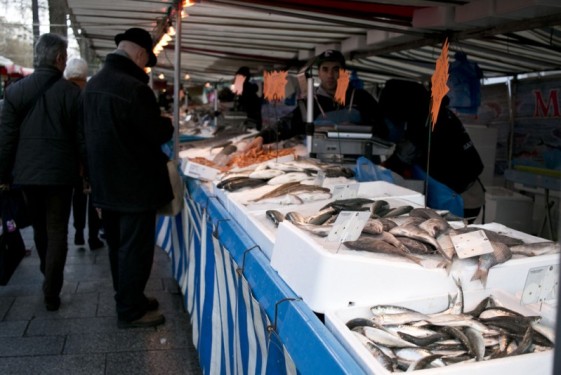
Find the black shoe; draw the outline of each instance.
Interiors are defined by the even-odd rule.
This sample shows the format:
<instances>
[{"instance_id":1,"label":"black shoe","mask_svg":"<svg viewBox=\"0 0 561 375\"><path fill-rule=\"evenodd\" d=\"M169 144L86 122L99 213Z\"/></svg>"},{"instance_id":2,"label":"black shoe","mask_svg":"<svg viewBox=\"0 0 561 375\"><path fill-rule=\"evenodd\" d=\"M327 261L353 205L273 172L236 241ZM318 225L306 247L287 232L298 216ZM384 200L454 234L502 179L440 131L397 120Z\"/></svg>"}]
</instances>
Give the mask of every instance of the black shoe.
<instances>
[{"instance_id":1,"label":"black shoe","mask_svg":"<svg viewBox=\"0 0 561 375\"><path fill-rule=\"evenodd\" d=\"M59 309L61 302L60 297L56 296L58 297L45 297L45 300L44 300L47 311L56 311Z\"/></svg>"},{"instance_id":2,"label":"black shoe","mask_svg":"<svg viewBox=\"0 0 561 375\"><path fill-rule=\"evenodd\" d=\"M77 231L75 235L75 237L74 241L75 245L84 245L85 243L85 241L84 236L82 231Z\"/></svg>"},{"instance_id":3,"label":"black shoe","mask_svg":"<svg viewBox=\"0 0 561 375\"><path fill-rule=\"evenodd\" d=\"M133 328L139 328L154 327L165 323L165 317L158 312L154 311L149 311L140 318L136 320L130 322L122 320L118 320L118 328L122 329Z\"/></svg>"},{"instance_id":4,"label":"black shoe","mask_svg":"<svg viewBox=\"0 0 561 375\"><path fill-rule=\"evenodd\" d=\"M156 298L148 297L147 296L148 301L147 310L150 311L154 311L158 309L159 307L159 303L157 299Z\"/></svg>"},{"instance_id":5,"label":"black shoe","mask_svg":"<svg viewBox=\"0 0 561 375\"><path fill-rule=\"evenodd\" d=\"M96 250L102 248L105 246L104 242L97 238L98 237L93 237L88 240L89 246L91 251Z\"/></svg>"}]
</instances>

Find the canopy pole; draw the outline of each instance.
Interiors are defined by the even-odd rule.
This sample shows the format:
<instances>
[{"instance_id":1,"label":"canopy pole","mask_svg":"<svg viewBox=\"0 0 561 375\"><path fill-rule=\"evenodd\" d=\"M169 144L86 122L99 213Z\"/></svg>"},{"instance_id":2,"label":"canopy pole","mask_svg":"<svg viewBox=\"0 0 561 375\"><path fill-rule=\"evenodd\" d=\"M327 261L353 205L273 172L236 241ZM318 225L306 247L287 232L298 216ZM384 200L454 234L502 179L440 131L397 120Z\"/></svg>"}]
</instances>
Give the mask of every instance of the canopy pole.
<instances>
[{"instance_id":1,"label":"canopy pole","mask_svg":"<svg viewBox=\"0 0 561 375\"><path fill-rule=\"evenodd\" d=\"M175 50L174 73L174 111L173 115L174 129L173 152L173 159L177 161L179 150L179 135L180 119L179 121L180 103L179 92L181 69L181 52L182 20L181 14L183 9L183 2L178 0L177 5L175 35Z\"/></svg>"}]
</instances>

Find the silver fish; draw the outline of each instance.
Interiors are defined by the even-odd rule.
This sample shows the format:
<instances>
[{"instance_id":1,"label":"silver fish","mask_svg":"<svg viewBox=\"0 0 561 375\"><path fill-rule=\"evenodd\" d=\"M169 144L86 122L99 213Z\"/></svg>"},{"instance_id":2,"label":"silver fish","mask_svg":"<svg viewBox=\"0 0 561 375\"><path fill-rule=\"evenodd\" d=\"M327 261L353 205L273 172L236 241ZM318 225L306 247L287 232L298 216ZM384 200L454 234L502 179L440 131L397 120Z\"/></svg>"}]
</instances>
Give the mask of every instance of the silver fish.
<instances>
[{"instance_id":1,"label":"silver fish","mask_svg":"<svg viewBox=\"0 0 561 375\"><path fill-rule=\"evenodd\" d=\"M485 344L483 336L481 332L477 330L470 327L467 327L464 332L470 343L470 350L475 357L477 361L482 361L485 354Z\"/></svg>"},{"instance_id":2,"label":"silver fish","mask_svg":"<svg viewBox=\"0 0 561 375\"><path fill-rule=\"evenodd\" d=\"M393 372L394 368L394 364L392 359L382 350L377 346L369 339L361 333L353 330L353 333L357 338L368 350L377 361L385 368L389 371Z\"/></svg>"},{"instance_id":3,"label":"silver fish","mask_svg":"<svg viewBox=\"0 0 561 375\"><path fill-rule=\"evenodd\" d=\"M370 218L365 225L362 231L363 233L372 234L381 234L384 230L384 226L382 222L378 219L374 219Z\"/></svg>"},{"instance_id":4,"label":"silver fish","mask_svg":"<svg viewBox=\"0 0 561 375\"><path fill-rule=\"evenodd\" d=\"M284 219L293 223L306 223L306 219L303 215L298 212L294 211L292 211L285 214Z\"/></svg>"},{"instance_id":5,"label":"silver fish","mask_svg":"<svg viewBox=\"0 0 561 375\"><path fill-rule=\"evenodd\" d=\"M402 244L406 246L409 251L414 254L423 255L430 254L434 253L434 250L424 243L409 237L399 236L394 237L399 240Z\"/></svg>"},{"instance_id":6,"label":"silver fish","mask_svg":"<svg viewBox=\"0 0 561 375\"><path fill-rule=\"evenodd\" d=\"M260 170L256 170L249 174L248 178L259 179L269 179L285 174L285 172L280 170L272 169L258 169Z\"/></svg>"},{"instance_id":7,"label":"silver fish","mask_svg":"<svg viewBox=\"0 0 561 375\"><path fill-rule=\"evenodd\" d=\"M479 256L478 267L471 280L481 280L482 284L486 286L487 279L490 268L498 264L504 263L509 260L513 256L508 246L503 243L499 242L490 241L493 248L493 253L484 254Z\"/></svg>"},{"instance_id":8,"label":"silver fish","mask_svg":"<svg viewBox=\"0 0 561 375\"><path fill-rule=\"evenodd\" d=\"M330 207L322 211L318 212L318 214L311 216L309 216L305 218L305 222L309 224L320 225L324 224L327 220L331 218L336 212L336 210Z\"/></svg>"},{"instance_id":9,"label":"silver fish","mask_svg":"<svg viewBox=\"0 0 561 375\"><path fill-rule=\"evenodd\" d=\"M311 179L312 177L306 173L302 172L289 172L280 175L276 177L269 179L267 183L270 185L280 185L292 182L298 182L306 180Z\"/></svg>"},{"instance_id":10,"label":"silver fish","mask_svg":"<svg viewBox=\"0 0 561 375\"><path fill-rule=\"evenodd\" d=\"M394 348L417 347L415 344L408 342L393 334L385 330L379 328L367 326L355 328L355 330L365 335L365 336L376 344L382 345L387 347Z\"/></svg>"},{"instance_id":11,"label":"silver fish","mask_svg":"<svg viewBox=\"0 0 561 375\"><path fill-rule=\"evenodd\" d=\"M293 222L294 225L299 228L306 231L316 235L320 237L327 237L333 228L333 225L317 225L295 222Z\"/></svg>"},{"instance_id":12,"label":"silver fish","mask_svg":"<svg viewBox=\"0 0 561 375\"><path fill-rule=\"evenodd\" d=\"M413 207L409 205L405 205L397 207L396 207L383 214L382 217L387 218L392 217L396 217L407 214L408 213L413 209Z\"/></svg>"}]
</instances>

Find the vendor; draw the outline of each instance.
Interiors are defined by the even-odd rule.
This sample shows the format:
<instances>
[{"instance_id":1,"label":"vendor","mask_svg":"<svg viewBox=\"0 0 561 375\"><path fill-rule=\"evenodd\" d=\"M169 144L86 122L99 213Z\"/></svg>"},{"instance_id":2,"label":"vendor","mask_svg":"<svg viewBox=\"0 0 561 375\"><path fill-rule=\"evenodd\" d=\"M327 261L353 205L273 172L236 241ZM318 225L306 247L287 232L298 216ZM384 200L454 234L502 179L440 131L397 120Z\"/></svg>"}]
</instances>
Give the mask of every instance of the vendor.
<instances>
[{"instance_id":1,"label":"vendor","mask_svg":"<svg viewBox=\"0 0 561 375\"><path fill-rule=\"evenodd\" d=\"M341 105L335 98L339 76L339 71L346 66L345 59L339 51L333 50L326 50L316 58L315 62L317 66L320 85L314 92L314 102L313 115L315 125L340 124L361 124L374 126L374 134L379 136L379 113L377 101L364 89L356 88L349 85L345 95L345 105ZM290 138L297 135L302 135L306 133L305 120L305 108L301 105L297 105L296 109L273 126L265 129L260 133L265 143L267 143Z\"/></svg>"},{"instance_id":2,"label":"vendor","mask_svg":"<svg viewBox=\"0 0 561 375\"><path fill-rule=\"evenodd\" d=\"M427 161L429 157L429 176L461 195L464 208L464 217L473 222L484 204L484 188L479 178L484 167L479 154L461 121L448 107L448 97L443 99L436 123L430 136L430 148L429 144L429 123L427 119L429 115L430 93L423 85L410 81L391 79L386 84L380 95L379 102L383 114L389 141L396 143L396 150L383 165L405 177L411 177L413 165L419 167L423 170L427 171ZM437 206L433 208L445 209Z\"/></svg>"},{"instance_id":3,"label":"vendor","mask_svg":"<svg viewBox=\"0 0 561 375\"><path fill-rule=\"evenodd\" d=\"M248 120L257 130L261 130L262 122L262 118L261 111L262 101L258 94L258 85L251 81L251 76L250 69L245 66L239 68L235 75L235 85L240 76L242 83L236 93L233 110L238 111L245 112Z\"/></svg>"}]
</instances>

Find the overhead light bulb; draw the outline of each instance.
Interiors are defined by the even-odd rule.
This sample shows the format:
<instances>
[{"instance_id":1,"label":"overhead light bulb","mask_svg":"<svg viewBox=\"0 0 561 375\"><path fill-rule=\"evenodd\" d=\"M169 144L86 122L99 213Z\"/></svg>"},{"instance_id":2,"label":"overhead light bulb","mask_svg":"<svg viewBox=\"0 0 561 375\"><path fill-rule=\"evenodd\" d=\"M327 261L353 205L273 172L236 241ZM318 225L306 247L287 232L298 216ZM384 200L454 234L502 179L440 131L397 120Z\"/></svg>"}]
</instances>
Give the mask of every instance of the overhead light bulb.
<instances>
[{"instance_id":1,"label":"overhead light bulb","mask_svg":"<svg viewBox=\"0 0 561 375\"><path fill-rule=\"evenodd\" d=\"M162 73L157 77L162 80L165 79L165 75Z\"/></svg>"}]
</instances>

